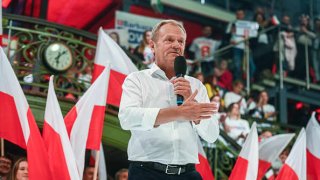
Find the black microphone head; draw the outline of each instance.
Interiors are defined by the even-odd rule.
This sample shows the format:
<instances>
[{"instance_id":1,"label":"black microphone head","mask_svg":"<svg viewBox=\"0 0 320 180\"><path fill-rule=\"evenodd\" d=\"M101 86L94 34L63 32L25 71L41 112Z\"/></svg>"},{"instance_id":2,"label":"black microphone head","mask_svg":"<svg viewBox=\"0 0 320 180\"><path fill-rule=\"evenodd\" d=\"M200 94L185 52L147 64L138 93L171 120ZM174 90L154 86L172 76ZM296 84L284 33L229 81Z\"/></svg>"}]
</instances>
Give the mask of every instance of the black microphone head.
<instances>
[{"instance_id":1,"label":"black microphone head","mask_svg":"<svg viewBox=\"0 0 320 180\"><path fill-rule=\"evenodd\" d=\"M182 56L177 56L175 59L174 65L174 69L176 76L184 76L186 73L187 67L186 63L186 59Z\"/></svg>"}]
</instances>

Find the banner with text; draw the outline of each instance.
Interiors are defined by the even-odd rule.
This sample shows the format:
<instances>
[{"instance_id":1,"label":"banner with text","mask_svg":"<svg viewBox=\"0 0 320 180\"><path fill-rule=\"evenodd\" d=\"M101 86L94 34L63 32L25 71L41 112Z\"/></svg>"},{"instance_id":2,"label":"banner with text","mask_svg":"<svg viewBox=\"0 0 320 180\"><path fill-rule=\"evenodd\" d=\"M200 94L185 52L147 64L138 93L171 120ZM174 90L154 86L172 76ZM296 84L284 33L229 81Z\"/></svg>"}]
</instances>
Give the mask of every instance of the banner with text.
<instances>
[{"instance_id":1,"label":"banner with text","mask_svg":"<svg viewBox=\"0 0 320 180\"><path fill-rule=\"evenodd\" d=\"M128 42L129 46L133 48L137 46L142 40L142 36L144 31L148 30L152 30L153 26L163 19L146 17L146 16L137 15L125 12L120 11L116 11L116 15L115 26L116 29L127 29L128 31Z\"/></svg>"}]
</instances>

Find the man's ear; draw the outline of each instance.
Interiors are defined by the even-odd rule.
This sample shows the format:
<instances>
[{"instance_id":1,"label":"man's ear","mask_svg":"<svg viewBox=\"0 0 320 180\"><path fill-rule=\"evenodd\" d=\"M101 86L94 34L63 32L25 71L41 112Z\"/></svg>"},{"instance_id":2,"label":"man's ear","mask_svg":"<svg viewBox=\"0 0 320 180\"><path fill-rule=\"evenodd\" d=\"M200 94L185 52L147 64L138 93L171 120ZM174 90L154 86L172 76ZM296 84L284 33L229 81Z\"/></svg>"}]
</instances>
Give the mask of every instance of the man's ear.
<instances>
[{"instance_id":1,"label":"man's ear","mask_svg":"<svg viewBox=\"0 0 320 180\"><path fill-rule=\"evenodd\" d=\"M150 47L153 53L154 53L155 43L152 39L149 44Z\"/></svg>"}]
</instances>

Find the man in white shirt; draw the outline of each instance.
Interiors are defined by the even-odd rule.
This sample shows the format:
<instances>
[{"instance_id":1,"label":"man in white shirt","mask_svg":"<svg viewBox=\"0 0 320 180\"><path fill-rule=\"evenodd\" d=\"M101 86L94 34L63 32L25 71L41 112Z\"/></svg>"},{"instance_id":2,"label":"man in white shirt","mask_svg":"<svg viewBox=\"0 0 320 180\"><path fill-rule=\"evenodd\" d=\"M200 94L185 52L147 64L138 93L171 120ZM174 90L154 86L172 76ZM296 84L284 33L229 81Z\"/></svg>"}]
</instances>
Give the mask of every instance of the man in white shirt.
<instances>
[{"instance_id":1,"label":"man in white shirt","mask_svg":"<svg viewBox=\"0 0 320 180\"><path fill-rule=\"evenodd\" d=\"M202 36L195 39L193 41L189 49L190 51L194 53L194 57L195 61L197 61L201 62L201 70L204 76L205 77L206 77L213 74L213 70L215 65L214 63L215 57L215 52L218 48L220 46L221 42L213 39L211 37L212 32L212 28L209 26L204 26L202 32Z\"/></svg>"},{"instance_id":2,"label":"man in white shirt","mask_svg":"<svg viewBox=\"0 0 320 180\"><path fill-rule=\"evenodd\" d=\"M128 146L128 158L130 162L129 171L129 179L202 179L199 173L195 171L194 164L199 163L198 158L197 136L199 135L205 140L212 143L217 139L219 133L218 120L214 117L214 113L217 112L217 102L210 103L206 90L202 83L198 80L189 76L175 78L174 63L176 57L184 54L186 36L186 32L184 28L179 22L172 20L165 20L158 23L152 31L152 40L150 46L155 54L155 64L149 69L130 74L126 79L123 85L123 92L119 112L119 117L122 128L131 131L131 137ZM176 106L176 94L182 95L186 101L180 106Z\"/></svg>"}]
</instances>

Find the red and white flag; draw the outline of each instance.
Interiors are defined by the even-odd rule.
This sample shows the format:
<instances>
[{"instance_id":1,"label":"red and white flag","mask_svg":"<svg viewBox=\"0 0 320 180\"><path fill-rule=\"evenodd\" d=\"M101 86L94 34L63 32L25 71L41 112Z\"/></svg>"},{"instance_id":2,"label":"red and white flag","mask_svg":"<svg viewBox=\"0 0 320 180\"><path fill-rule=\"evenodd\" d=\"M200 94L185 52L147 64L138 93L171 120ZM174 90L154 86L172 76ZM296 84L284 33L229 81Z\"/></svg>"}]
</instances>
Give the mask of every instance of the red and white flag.
<instances>
[{"instance_id":1,"label":"red and white flag","mask_svg":"<svg viewBox=\"0 0 320 180\"><path fill-rule=\"evenodd\" d=\"M229 178L231 180L254 180L257 178L258 170L258 138L256 126L256 125L255 121L252 125L250 132L246 139L244 145L243 143L242 149L238 157L235 165L233 169Z\"/></svg>"},{"instance_id":2,"label":"red and white flag","mask_svg":"<svg viewBox=\"0 0 320 180\"><path fill-rule=\"evenodd\" d=\"M47 148L49 159L51 171L54 175L55 179L64 180L80 180L80 173L77 168L76 162L70 142L64 122L63 118L57 98L54 89L53 80L53 76L50 77L45 113L43 129L43 138Z\"/></svg>"},{"instance_id":3,"label":"red and white flag","mask_svg":"<svg viewBox=\"0 0 320 180\"><path fill-rule=\"evenodd\" d=\"M319 141L320 133L320 127L319 123L316 119L316 114L314 111L310 119L306 128L307 148L307 175L308 179L313 180L320 180L320 139Z\"/></svg>"},{"instance_id":4,"label":"red and white flag","mask_svg":"<svg viewBox=\"0 0 320 180\"><path fill-rule=\"evenodd\" d=\"M276 179L279 180L288 180L286 179L295 180L306 180L306 134L304 128L302 128L290 153L284 164L280 170L280 171Z\"/></svg>"},{"instance_id":5,"label":"red and white flag","mask_svg":"<svg viewBox=\"0 0 320 180\"><path fill-rule=\"evenodd\" d=\"M71 144L77 163L78 171L83 173L85 158L85 149L98 150L100 149L100 145L102 134L105 112L106 99L108 91L108 81L110 72L108 65L101 74L80 99L77 103L68 113L65 117L65 122L70 139Z\"/></svg>"},{"instance_id":6,"label":"red and white flag","mask_svg":"<svg viewBox=\"0 0 320 180\"><path fill-rule=\"evenodd\" d=\"M276 26L277 25L281 24L280 23L280 22L277 17L276 15L273 15L271 19L271 23Z\"/></svg>"},{"instance_id":7,"label":"red and white flag","mask_svg":"<svg viewBox=\"0 0 320 180\"><path fill-rule=\"evenodd\" d=\"M199 172L203 180L214 180L214 176L211 168L205 153L201 142L199 136L197 141L198 147L198 152L199 164L196 164L196 171Z\"/></svg>"},{"instance_id":8,"label":"red and white flag","mask_svg":"<svg viewBox=\"0 0 320 180\"><path fill-rule=\"evenodd\" d=\"M259 143L259 164L258 175L257 179L262 179L265 174L270 167L271 167L271 163L276 159L288 144L294 136L296 134L290 133L292 134L281 134L273 136Z\"/></svg>"},{"instance_id":9,"label":"red and white flag","mask_svg":"<svg viewBox=\"0 0 320 180\"><path fill-rule=\"evenodd\" d=\"M104 68L110 64L110 76L107 103L119 107L122 93L122 85L127 75L133 72L138 71L137 67L134 65L130 59L117 43L110 37L100 28L98 35L98 41L96 51L94 66L93 76L92 81L94 82L96 78L100 75Z\"/></svg>"},{"instance_id":10,"label":"red and white flag","mask_svg":"<svg viewBox=\"0 0 320 180\"><path fill-rule=\"evenodd\" d=\"M48 162L48 155L42 138L28 103L16 76L2 48L0 46L0 117L0 137L5 139L27 150L27 155L29 170L29 179L37 179L41 176L41 179L52 179Z\"/></svg>"}]
</instances>

